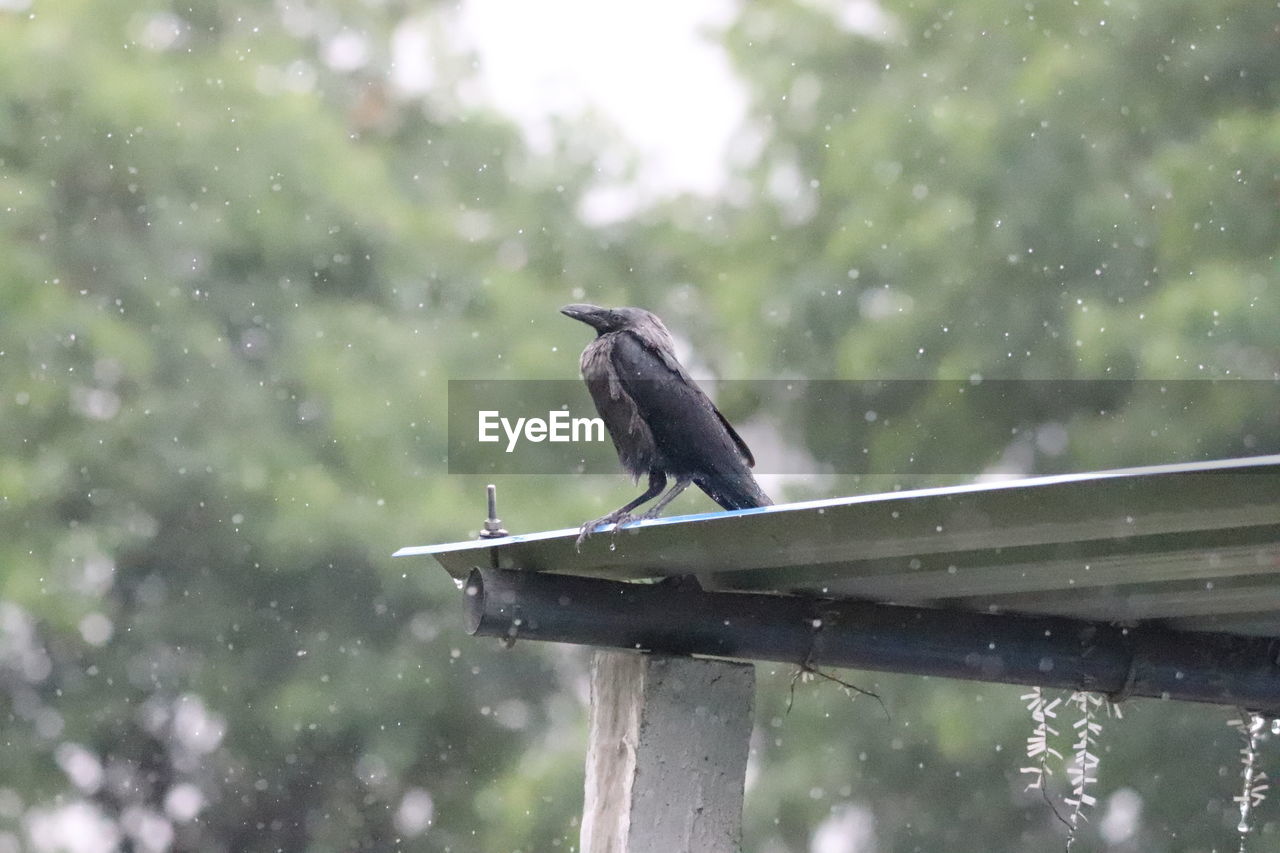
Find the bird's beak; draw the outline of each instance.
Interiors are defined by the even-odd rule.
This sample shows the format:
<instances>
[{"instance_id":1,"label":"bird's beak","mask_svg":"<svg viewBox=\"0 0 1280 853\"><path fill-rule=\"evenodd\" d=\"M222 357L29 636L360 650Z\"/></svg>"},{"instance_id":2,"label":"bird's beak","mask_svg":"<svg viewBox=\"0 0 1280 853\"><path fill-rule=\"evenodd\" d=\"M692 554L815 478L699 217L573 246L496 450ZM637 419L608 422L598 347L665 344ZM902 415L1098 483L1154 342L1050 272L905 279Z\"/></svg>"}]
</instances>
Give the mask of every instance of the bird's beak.
<instances>
[{"instance_id":1,"label":"bird's beak","mask_svg":"<svg viewBox=\"0 0 1280 853\"><path fill-rule=\"evenodd\" d=\"M594 328L599 328L600 318L607 312L603 308L589 304L570 304L559 309L562 314L590 325Z\"/></svg>"}]
</instances>

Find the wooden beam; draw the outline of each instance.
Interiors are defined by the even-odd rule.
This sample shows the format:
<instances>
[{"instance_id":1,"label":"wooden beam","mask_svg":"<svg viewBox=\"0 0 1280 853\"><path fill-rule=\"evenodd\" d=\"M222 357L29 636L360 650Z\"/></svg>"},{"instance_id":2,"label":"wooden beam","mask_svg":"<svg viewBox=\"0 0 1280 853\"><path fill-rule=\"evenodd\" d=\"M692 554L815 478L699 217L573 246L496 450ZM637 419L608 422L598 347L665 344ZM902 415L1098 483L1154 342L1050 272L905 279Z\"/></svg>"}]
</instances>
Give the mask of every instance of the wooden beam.
<instances>
[{"instance_id":1,"label":"wooden beam","mask_svg":"<svg viewBox=\"0 0 1280 853\"><path fill-rule=\"evenodd\" d=\"M581 835L581 853L738 853L741 849L741 818L745 771L753 720L755 679L754 666L732 662L599 650L594 653L591 668L591 698L584 812Z\"/></svg>"},{"instance_id":2,"label":"wooden beam","mask_svg":"<svg viewBox=\"0 0 1280 853\"><path fill-rule=\"evenodd\" d=\"M698 655L906 673L1097 692L1111 695L1115 701L1131 696L1215 703L1280 715L1280 639L1172 630L1152 621L1133 627L1075 619L902 606L789 595L703 592L694 582L639 584L530 572L482 569L474 571L467 581L467 630L474 635L532 639L671 654Z\"/></svg>"}]
</instances>

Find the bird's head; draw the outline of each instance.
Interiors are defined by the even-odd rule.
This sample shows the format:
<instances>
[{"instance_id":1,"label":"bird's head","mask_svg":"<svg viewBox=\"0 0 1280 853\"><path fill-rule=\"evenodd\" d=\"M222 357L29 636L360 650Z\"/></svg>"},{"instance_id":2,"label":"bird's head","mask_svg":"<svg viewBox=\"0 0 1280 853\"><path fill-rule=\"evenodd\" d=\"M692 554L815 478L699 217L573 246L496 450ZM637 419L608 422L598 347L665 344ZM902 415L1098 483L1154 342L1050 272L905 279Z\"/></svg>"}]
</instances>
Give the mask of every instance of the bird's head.
<instances>
[{"instance_id":1,"label":"bird's head","mask_svg":"<svg viewBox=\"0 0 1280 853\"><path fill-rule=\"evenodd\" d=\"M623 307L610 309L588 304L571 304L560 309L562 314L585 323L593 328L600 334L608 333L636 327L646 322L655 323L661 328L661 322L649 312L639 308Z\"/></svg>"}]
</instances>

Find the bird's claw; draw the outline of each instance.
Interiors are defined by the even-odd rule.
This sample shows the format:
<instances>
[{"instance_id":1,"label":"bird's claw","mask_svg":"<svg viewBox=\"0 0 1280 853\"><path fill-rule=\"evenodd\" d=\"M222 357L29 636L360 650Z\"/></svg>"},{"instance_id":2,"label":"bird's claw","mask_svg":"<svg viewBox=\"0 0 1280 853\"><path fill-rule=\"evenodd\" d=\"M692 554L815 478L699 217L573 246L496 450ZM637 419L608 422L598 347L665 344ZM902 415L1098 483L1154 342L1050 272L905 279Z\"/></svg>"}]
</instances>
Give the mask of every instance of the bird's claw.
<instances>
[{"instance_id":1,"label":"bird's claw","mask_svg":"<svg viewBox=\"0 0 1280 853\"><path fill-rule=\"evenodd\" d=\"M613 524L614 528L612 532L615 536L620 527L636 518L630 512L614 512L600 518L587 522L580 527L578 536L575 545L575 550L580 551L582 544L602 526Z\"/></svg>"}]
</instances>

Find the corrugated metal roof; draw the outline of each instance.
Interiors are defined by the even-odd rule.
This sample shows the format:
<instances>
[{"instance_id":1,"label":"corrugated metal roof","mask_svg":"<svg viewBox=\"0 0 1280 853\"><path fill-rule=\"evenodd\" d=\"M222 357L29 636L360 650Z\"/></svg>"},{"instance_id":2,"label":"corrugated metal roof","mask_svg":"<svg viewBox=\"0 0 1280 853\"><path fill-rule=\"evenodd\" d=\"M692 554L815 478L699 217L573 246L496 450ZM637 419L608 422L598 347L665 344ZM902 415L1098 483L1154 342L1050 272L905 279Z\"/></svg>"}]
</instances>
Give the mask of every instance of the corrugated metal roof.
<instances>
[{"instance_id":1,"label":"corrugated metal roof","mask_svg":"<svg viewBox=\"0 0 1280 853\"><path fill-rule=\"evenodd\" d=\"M984 611L1053 615L1123 622L1162 620L1177 628L1280 636L1280 455L1145 467L859 496L634 522L614 534L599 533L575 550L576 529L401 549L395 556L431 555L455 578L478 566L622 579L696 574L706 589L768 591Z\"/></svg>"}]
</instances>

